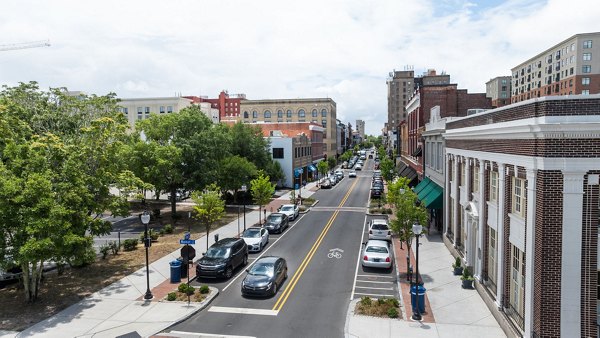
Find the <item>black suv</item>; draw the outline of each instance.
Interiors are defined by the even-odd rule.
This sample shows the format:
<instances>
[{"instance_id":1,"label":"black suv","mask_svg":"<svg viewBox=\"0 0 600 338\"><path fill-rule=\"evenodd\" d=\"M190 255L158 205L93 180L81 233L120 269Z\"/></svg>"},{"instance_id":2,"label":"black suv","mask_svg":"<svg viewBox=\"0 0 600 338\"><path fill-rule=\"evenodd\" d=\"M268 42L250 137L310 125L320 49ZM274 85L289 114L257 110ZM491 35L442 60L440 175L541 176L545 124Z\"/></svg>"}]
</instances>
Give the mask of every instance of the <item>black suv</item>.
<instances>
[{"instance_id":1,"label":"black suv","mask_svg":"<svg viewBox=\"0 0 600 338\"><path fill-rule=\"evenodd\" d=\"M225 238L213 244L197 263L196 270L197 277L221 277L230 278L233 274L234 269L241 265L246 266L248 259L248 249L243 239L239 238Z\"/></svg>"},{"instance_id":2,"label":"black suv","mask_svg":"<svg viewBox=\"0 0 600 338\"><path fill-rule=\"evenodd\" d=\"M263 227L267 229L271 233L282 233L285 228L287 228L289 224L289 220L287 215L282 213L272 213L267 217L266 222Z\"/></svg>"}]
</instances>

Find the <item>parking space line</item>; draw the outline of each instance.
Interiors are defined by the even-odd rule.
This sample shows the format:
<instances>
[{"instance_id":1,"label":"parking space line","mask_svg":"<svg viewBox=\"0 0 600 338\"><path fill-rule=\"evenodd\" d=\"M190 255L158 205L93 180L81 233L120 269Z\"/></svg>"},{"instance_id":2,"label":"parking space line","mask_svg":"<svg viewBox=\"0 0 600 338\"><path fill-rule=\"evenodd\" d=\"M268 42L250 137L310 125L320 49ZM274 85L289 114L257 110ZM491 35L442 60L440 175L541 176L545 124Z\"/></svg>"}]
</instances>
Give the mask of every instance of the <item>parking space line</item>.
<instances>
[{"instance_id":1,"label":"parking space line","mask_svg":"<svg viewBox=\"0 0 600 338\"><path fill-rule=\"evenodd\" d=\"M356 292L357 295L373 296L376 297L395 297L395 295L385 294L378 294L362 293Z\"/></svg>"},{"instance_id":2,"label":"parking space line","mask_svg":"<svg viewBox=\"0 0 600 338\"><path fill-rule=\"evenodd\" d=\"M361 237L358 253L354 279L353 286L350 299L352 301L354 298L355 290L358 276L359 276L358 272L362 251L362 245L364 237L366 225L367 223L367 217L365 213L365 217L363 227L363 231Z\"/></svg>"},{"instance_id":3,"label":"parking space line","mask_svg":"<svg viewBox=\"0 0 600 338\"><path fill-rule=\"evenodd\" d=\"M370 287L356 286L356 288L366 289L379 290L393 290L393 288L382 288Z\"/></svg>"},{"instance_id":4,"label":"parking space line","mask_svg":"<svg viewBox=\"0 0 600 338\"><path fill-rule=\"evenodd\" d=\"M392 276L375 275L357 275L357 277L369 277L386 278L397 278Z\"/></svg>"},{"instance_id":5,"label":"parking space line","mask_svg":"<svg viewBox=\"0 0 600 338\"><path fill-rule=\"evenodd\" d=\"M206 333L194 332L178 331L174 330L174 331L167 332L169 333L179 335L195 337L208 337L229 338L257 338L253 336L244 336L232 335L214 334Z\"/></svg>"},{"instance_id":6,"label":"parking space line","mask_svg":"<svg viewBox=\"0 0 600 338\"><path fill-rule=\"evenodd\" d=\"M265 309L247 308L224 307L217 306L213 306L208 309L208 312L232 313L241 314L266 315L269 316L277 316L279 311Z\"/></svg>"},{"instance_id":7,"label":"parking space line","mask_svg":"<svg viewBox=\"0 0 600 338\"><path fill-rule=\"evenodd\" d=\"M388 284L394 284L393 281L371 281L361 280L357 280L357 282L367 283L371 283Z\"/></svg>"}]
</instances>

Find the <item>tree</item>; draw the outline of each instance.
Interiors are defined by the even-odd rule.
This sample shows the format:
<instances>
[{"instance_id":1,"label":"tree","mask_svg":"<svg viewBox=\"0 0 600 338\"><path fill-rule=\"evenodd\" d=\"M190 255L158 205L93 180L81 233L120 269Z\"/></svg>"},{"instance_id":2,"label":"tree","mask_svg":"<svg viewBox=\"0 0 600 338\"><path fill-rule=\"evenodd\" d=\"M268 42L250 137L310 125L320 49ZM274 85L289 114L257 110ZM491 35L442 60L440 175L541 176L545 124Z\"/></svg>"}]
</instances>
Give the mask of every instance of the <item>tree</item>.
<instances>
[{"instance_id":1,"label":"tree","mask_svg":"<svg viewBox=\"0 0 600 338\"><path fill-rule=\"evenodd\" d=\"M257 168L267 172L272 160L269 150L269 139L264 137L260 127L246 124L239 122L232 126L230 130L231 140L231 154L246 158L249 161L255 164Z\"/></svg>"},{"instance_id":2,"label":"tree","mask_svg":"<svg viewBox=\"0 0 600 338\"><path fill-rule=\"evenodd\" d=\"M193 208L195 212L194 217L195 218L205 225L206 233L207 249L209 245L209 235L212 225L217 221L222 218L225 213L225 203L220 196L220 189L216 184L212 184L203 191L194 191L191 196L192 200L196 204Z\"/></svg>"},{"instance_id":3,"label":"tree","mask_svg":"<svg viewBox=\"0 0 600 338\"><path fill-rule=\"evenodd\" d=\"M244 158L235 155L226 158L222 160L219 166L219 184L224 191L230 190L234 190L234 201L236 201L237 196L237 192L241 187L244 184L257 175L257 170L255 165Z\"/></svg>"},{"instance_id":4,"label":"tree","mask_svg":"<svg viewBox=\"0 0 600 338\"><path fill-rule=\"evenodd\" d=\"M115 215L127 215L129 208L127 199L133 191L147 186L127 169L125 161L128 123L119 111L114 95L69 97L63 89L52 89L48 92L40 91L35 82L11 88L3 87L0 97L0 184L0 266L14 262L21 267L23 274L22 282L26 301L33 302L37 299L44 261L54 260L60 264L82 265L94 262L95 256L92 246L92 236L106 234L111 230L111 224L100 217L107 210ZM110 188L118 189L119 194L111 193Z\"/></svg>"},{"instance_id":5,"label":"tree","mask_svg":"<svg viewBox=\"0 0 600 338\"><path fill-rule=\"evenodd\" d=\"M270 178L270 182L277 183L283 181L286 177L284 173L280 163L279 162L275 160L271 160L271 163L267 168L266 172Z\"/></svg>"},{"instance_id":6,"label":"tree","mask_svg":"<svg viewBox=\"0 0 600 338\"><path fill-rule=\"evenodd\" d=\"M275 190L275 185L271 183L269 177L265 176L261 173L258 178L251 180L251 190L253 197L255 201L259 206L259 223L262 223L261 219L262 207L270 202L272 196Z\"/></svg>"},{"instance_id":7,"label":"tree","mask_svg":"<svg viewBox=\"0 0 600 338\"><path fill-rule=\"evenodd\" d=\"M317 169L321 177L325 177L325 176L329 169L329 165L328 162L324 161L320 161L317 165Z\"/></svg>"},{"instance_id":8,"label":"tree","mask_svg":"<svg viewBox=\"0 0 600 338\"><path fill-rule=\"evenodd\" d=\"M386 156L380 162L380 168L382 175L386 181L391 182L394 176L394 162Z\"/></svg>"},{"instance_id":9,"label":"tree","mask_svg":"<svg viewBox=\"0 0 600 338\"><path fill-rule=\"evenodd\" d=\"M335 167L337 163L336 159L333 157L328 157L327 162L330 169L336 168Z\"/></svg>"}]
</instances>

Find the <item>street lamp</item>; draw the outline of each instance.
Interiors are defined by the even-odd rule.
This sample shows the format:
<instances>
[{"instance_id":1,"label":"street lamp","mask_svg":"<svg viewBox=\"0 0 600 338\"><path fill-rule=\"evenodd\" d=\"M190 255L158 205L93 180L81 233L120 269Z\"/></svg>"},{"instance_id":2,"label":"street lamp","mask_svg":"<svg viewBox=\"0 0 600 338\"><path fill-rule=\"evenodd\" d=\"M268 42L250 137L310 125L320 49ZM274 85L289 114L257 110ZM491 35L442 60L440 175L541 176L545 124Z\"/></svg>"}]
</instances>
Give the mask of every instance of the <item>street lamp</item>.
<instances>
[{"instance_id":1,"label":"street lamp","mask_svg":"<svg viewBox=\"0 0 600 338\"><path fill-rule=\"evenodd\" d=\"M246 195L245 193L247 189L247 187L246 185L242 185L241 187L241 191L244 192L243 207L243 218L244 218L243 222L244 232L246 229Z\"/></svg>"},{"instance_id":2,"label":"street lamp","mask_svg":"<svg viewBox=\"0 0 600 338\"><path fill-rule=\"evenodd\" d=\"M151 240L148 235L148 226L150 219L150 215L146 209L141 216L141 221L145 227L144 237L144 241L146 260L146 269L147 285L147 289L143 299L148 300L154 298L150 290L149 283L149 264L148 249L151 245Z\"/></svg>"},{"instance_id":3,"label":"street lamp","mask_svg":"<svg viewBox=\"0 0 600 338\"><path fill-rule=\"evenodd\" d=\"M416 263L415 286L415 296L416 310L413 314L412 319L418 321L422 318L420 313L419 306L419 248L419 238L422 232L423 227L419 223L415 221L412 227L412 230L416 237Z\"/></svg>"}]
</instances>

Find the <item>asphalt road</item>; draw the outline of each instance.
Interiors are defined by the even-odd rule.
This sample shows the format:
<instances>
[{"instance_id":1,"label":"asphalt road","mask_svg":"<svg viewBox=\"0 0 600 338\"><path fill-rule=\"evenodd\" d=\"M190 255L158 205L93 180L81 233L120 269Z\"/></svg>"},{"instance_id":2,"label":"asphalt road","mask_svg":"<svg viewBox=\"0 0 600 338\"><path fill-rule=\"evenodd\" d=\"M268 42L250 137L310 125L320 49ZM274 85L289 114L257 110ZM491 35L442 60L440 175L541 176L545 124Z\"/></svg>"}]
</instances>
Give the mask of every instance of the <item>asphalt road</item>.
<instances>
[{"instance_id":1,"label":"asphalt road","mask_svg":"<svg viewBox=\"0 0 600 338\"><path fill-rule=\"evenodd\" d=\"M220 294L208 307L187 320L172 327L168 331L177 331L200 335L204 334L259 337L342 337L348 305L352 296L358 297L364 294L386 295L395 293L395 271L365 271L359 264L361 245L366 239L367 206L372 172L364 169L355 179L346 177L332 189L319 191L312 196L320 201L311 211L297 219L282 235L270 235L269 245L260 253L250 254L249 265L259 256L272 255L284 257L288 264L288 278L273 298L244 298L241 294L241 281L245 274L244 268L239 268L230 280L207 280L193 281L197 284L208 284L219 288ZM372 168L373 162L369 160L366 168Z\"/></svg>"}]
</instances>

